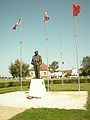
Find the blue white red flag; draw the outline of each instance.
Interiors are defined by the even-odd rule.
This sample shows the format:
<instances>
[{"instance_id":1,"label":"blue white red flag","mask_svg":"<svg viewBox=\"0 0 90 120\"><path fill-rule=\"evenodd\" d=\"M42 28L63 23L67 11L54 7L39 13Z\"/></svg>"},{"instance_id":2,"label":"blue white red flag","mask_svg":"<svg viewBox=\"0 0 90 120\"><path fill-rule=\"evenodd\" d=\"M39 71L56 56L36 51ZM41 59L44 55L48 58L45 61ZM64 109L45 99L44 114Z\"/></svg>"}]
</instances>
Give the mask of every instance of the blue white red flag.
<instances>
[{"instance_id":1,"label":"blue white red flag","mask_svg":"<svg viewBox=\"0 0 90 120\"><path fill-rule=\"evenodd\" d=\"M44 14L44 22L47 22L49 19L48 13L46 11Z\"/></svg>"},{"instance_id":2,"label":"blue white red flag","mask_svg":"<svg viewBox=\"0 0 90 120\"><path fill-rule=\"evenodd\" d=\"M20 18L12 28L14 30L16 30L19 25L20 27L21 21L22 23L22 18Z\"/></svg>"}]
</instances>

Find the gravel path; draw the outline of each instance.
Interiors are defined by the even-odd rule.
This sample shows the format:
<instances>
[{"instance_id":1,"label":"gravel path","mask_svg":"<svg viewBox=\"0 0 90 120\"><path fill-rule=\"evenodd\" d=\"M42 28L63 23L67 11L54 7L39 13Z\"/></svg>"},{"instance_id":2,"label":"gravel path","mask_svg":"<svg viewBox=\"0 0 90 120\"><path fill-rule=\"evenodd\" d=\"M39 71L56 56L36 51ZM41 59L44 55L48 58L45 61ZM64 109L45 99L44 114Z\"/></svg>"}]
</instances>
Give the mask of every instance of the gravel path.
<instances>
[{"instance_id":1,"label":"gravel path","mask_svg":"<svg viewBox=\"0 0 90 120\"><path fill-rule=\"evenodd\" d=\"M28 93L17 91L18 92L13 92L4 94L0 94L0 120L9 120L7 119L29 108L43 108L41 107L47 108L51 108L68 109L81 109L85 110L86 109L86 105L88 96L88 92L87 91L83 91L77 92L79 91L72 92L74 91L64 92L47 92L46 95L39 99L34 98L32 99L27 99Z\"/></svg>"},{"instance_id":2,"label":"gravel path","mask_svg":"<svg viewBox=\"0 0 90 120\"><path fill-rule=\"evenodd\" d=\"M10 107L4 106L0 106L0 120L7 120L12 117L19 113L23 112L25 109L24 108L20 108Z\"/></svg>"}]
</instances>

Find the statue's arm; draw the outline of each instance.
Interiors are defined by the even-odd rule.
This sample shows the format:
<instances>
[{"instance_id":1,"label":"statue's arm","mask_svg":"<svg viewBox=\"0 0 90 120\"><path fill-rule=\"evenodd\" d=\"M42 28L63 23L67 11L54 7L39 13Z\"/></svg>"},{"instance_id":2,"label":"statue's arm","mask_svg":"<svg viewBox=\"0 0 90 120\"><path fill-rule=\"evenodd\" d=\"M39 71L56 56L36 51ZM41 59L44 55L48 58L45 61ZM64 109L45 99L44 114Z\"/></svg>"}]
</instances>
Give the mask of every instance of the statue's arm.
<instances>
[{"instance_id":1,"label":"statue's arm","mask_svg":"<svg viewBox=\"0 0 90 120\"><path fill-rule=\"evenodd\" d=\"M40 55L39 57L39 65L43 64L42 63L42 59Z\"/></svg>"},{"instance_id":2,"label":"statue's arm","mask_svg":"<svg viewBox=\"0 0 90 120\"><path fill-rule=\"evenodd\" d=\"M31 64L34 65L34 61L32 56L32 59Z\"/></svg>"}]
</instances>

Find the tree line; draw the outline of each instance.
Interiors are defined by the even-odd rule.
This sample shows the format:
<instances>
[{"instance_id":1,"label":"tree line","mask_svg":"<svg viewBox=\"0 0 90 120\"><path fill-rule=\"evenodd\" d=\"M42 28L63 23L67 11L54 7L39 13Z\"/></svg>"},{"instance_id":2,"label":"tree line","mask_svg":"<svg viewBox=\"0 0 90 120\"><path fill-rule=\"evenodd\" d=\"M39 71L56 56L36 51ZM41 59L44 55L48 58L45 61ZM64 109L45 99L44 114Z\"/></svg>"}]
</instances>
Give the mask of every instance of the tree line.
<instances>
[{"instance_id":1,"label":"tree line","mask_svg":"<svg viewBox=\"0 0 90 120\"><path fill-rule=\"evenodd\" d=\"M87 57L83 57L83 58L80 69L79 68L80 74L81 76L85 76L90 75L90 56L85 56ZM15 62L10 64L9 67L9 72L13 77L14 78L18 78L16 77L20 78L20 68L21 64L18 58L16 61L15 59ZM22 62L22 77L26 77L31 75L30 74L29 64ZM59 67L59 65L58 61L54 61L48 66L50 67L48 67L50 72L56 72Z\"/></svg>"}]
</instances>

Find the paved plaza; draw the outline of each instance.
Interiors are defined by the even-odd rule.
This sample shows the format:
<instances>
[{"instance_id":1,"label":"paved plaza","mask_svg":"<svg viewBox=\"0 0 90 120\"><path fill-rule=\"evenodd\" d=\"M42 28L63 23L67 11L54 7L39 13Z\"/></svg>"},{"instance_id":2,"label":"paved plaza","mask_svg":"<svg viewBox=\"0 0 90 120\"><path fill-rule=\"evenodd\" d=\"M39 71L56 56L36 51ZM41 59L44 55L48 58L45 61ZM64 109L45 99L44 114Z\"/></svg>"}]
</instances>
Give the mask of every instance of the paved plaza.
<instances>
[{"instance_id":1,"label":"paved plaza","mask_svg":"<svg viewBox=\"0 0 90 120\"><path fill-rule=\"evenodd\" d=\"M42 97L38 99L37 98L29 99L27 98L28 94L28 92L22 91L24 92L16 91L18 92L13 92L4 94L0 94L0 106L16 107L19 108L43 108L41 107L46 108L52 108L67 109L86 109L86 106L88 95L87 91L81 91L79 92L77 91L73 92L75 91L63 92L47 92L45 93L47 94Z\"/></svg>"}]
</instances>

